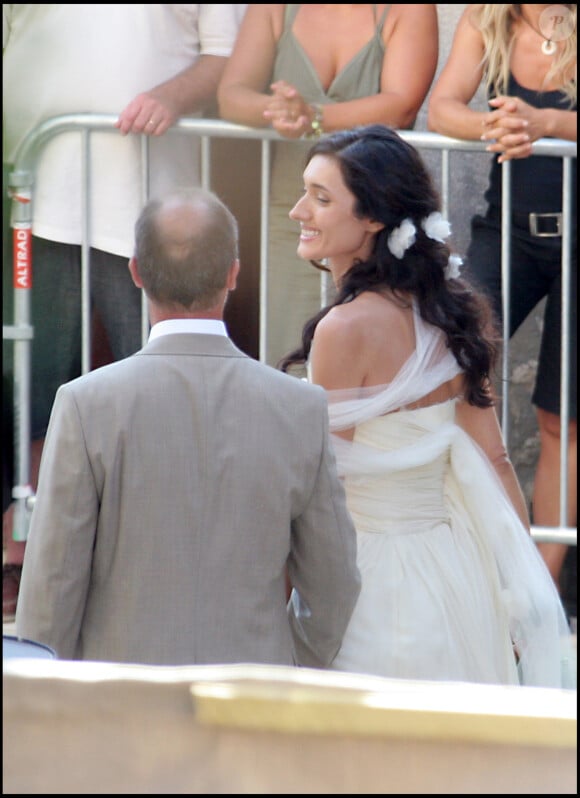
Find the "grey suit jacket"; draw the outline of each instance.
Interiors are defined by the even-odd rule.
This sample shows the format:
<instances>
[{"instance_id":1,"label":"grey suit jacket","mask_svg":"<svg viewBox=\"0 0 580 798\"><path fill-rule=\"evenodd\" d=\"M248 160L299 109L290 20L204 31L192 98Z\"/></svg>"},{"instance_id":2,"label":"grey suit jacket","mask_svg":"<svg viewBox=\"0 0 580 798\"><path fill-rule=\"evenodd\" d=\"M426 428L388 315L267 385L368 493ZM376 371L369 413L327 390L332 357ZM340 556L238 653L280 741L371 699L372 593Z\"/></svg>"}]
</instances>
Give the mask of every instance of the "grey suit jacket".
<instances>
[{"instance_id":1,"label":"grey suit jacket","mask_svg":"<svg viewBox=\"0 0 580 798\"><path fill-rule=\"evenodd\" d=\"M335 656L360 589L355 537L329 441L326 398L322 389L281 373L245 355L224 335L174 334L154 339L135 355L86 374L58 389L46 438L25 557L16 618L17 635L52 646L60 658L170 665L245 662L325 667ZM286 564L300 600L287 605L285 587Z\"/></svg>"}]
</instances>

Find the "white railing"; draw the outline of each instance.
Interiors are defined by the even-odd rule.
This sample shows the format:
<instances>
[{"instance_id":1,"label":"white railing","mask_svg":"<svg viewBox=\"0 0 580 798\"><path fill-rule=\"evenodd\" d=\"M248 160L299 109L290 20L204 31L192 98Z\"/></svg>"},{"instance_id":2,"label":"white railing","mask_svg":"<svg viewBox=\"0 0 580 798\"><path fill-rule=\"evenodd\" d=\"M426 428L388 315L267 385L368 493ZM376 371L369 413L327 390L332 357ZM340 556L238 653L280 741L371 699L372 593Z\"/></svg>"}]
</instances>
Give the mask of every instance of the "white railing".
<instances>
[{"instance_id":1,"label":"white railing","mask_svg":"<svg viewBox=\"0 0 580 798\"><path fill-rule=\"evenodd\" d=\"M77 131L82 139L82 171L83 227L81 244L83 325L82 330L82 369L84 374L91 368L90 289L90 233L89 229L91 172L90 161L91 133L108 131L119 136L114 115L78 113L54 117L42 123L25 138L17 154L9 182L12 199L12 225L15 245L14 265L15 287L13 324L3 324L3 338L14 340L14 419L15 429L13 498L15 502L14 539L26 540L35 493L30 486L30 406L31 384L30 349L34 332L30 317L30 276L32 272L31 242L33 217L32 202L36 168L44 146L59 134ZM572 236L572 171L577 151L576 143L555 139L541 139L534 144L534 155L558 156L563 162L562 344L561 349L561 456L560 527L532 527L532 536L537 540L577 545L577 529L567 524L568 449L565 445L569 423L569 326ZM211 188L211 143L214 138L261 140L259 330L259 351L261 360L265 354L268 329L266 310L268 266L269 194L272 142L282 140L274 130L252 128L218 120L183 118L164 135L186 132L201 139L201 186ZM509 161L502 167L502 278L504 287L503 306L502 388L502 428L507 442L509 414L509 333L511 169ZM484 142L458 140L426 131L398 131L403 138L421 150L433 150L441 153L441 195L444 214L449 216L450 153L462 151L486 153ZM143 204L148 200L149 170L149 138L141 135ZM143 295L142 341L147 339L149 329L145 299ZM321 285L321 297L326 293Z\"/></svg>"}]
</instances>

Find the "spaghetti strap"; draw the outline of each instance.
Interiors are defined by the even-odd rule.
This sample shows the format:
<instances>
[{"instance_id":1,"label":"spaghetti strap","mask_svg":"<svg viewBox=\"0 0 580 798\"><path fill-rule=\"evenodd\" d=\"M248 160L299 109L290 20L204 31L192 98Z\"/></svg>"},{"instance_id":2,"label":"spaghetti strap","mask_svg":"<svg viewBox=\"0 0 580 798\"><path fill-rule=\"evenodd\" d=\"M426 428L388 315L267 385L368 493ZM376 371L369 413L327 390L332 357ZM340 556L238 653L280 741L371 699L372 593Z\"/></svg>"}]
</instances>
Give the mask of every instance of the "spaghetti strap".
<instances>
[{"instance_id":1,"label":"spaghetti strap","mask_svg":"<svg viewBox=\"0 0 580 798\"><path fill-rule=\"evenodd\" d=\"M296 15L300 7L300 4L287 4L285 8L284 21L284 29L286 30L290 29L293 24Z\"/></svg>"},{"instance_id":2,"label":"spaghetti strap","mask_svg":"<svg viewBox=\"0 0 580 798\"><path fill-rule=\"evenodd\" d=\"M391 4L386 4L386 5L380 20L377 24L376 17L376 12L377 8L376 4L373 4L373 10L376 28L379 33L382 33L383 26L391 6Z\"/></svg>"}]
</instances>

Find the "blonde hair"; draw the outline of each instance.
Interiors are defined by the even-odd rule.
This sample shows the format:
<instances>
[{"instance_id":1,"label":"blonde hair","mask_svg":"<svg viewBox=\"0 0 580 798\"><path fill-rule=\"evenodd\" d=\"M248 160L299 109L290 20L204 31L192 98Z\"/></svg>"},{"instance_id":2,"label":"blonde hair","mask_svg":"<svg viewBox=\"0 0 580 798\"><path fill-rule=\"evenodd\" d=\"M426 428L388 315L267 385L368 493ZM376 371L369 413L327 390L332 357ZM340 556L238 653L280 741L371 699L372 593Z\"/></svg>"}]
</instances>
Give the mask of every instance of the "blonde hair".
<instances>
[{"instance_id":1,"label":"blonde hair","mask_svg":"<svg viewBox=\"0 0 580 798\"><path fill-rule=\"evenodd\" d=\"M472 20L481 33L484 45L484 56L482 62L484 78L487 89L495 94L506 94L508 85L511 53L513 45L512 25L521 15L521 6L517 4L483 4L475 6ZM562 84L561 89L567 96L572 104L576 104L577 94L577 33L576 29L577 19L577 4L564 4L572 15L573 29L570 35L564 40L564 45L555 57L545 80L546 84L554 79Z\"/></svg>"}]
</instances>

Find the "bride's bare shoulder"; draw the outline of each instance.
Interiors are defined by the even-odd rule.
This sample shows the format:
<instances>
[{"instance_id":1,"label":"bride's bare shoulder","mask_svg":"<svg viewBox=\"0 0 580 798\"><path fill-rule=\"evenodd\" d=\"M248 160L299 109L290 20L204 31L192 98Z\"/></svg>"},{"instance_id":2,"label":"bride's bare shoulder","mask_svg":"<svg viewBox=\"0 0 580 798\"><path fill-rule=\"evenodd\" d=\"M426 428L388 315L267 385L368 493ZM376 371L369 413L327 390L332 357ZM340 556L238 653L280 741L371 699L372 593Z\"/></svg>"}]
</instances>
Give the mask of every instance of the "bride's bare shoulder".
<instances>
[{"instance_id":1,"label":"bride's bare shoulder","mask_svg":"<svg viewBox=\"0 0 580 798\"><path fill-rule=\"evenodd\" d=\"M376 292L366 291L350 301L332 308L318 326L323 334L354 336L360 340L370 341L374 338L382 339L386 335L401 335L406 338L413 334L413 312L411 303L403 299L399 299L381 294Z\"/></svg>"},{"instance_id":2,"label":"bride's bare shoulder","mask_svg":"<svg viewBox=\"0 0 580 798\"><path fill-rule=\"evenodd\" d=\"M412 301L405 297L399 297L387 292L370 291L366 290L354 298L342 304L334 306L325 317L335 323L347 323L351 324L362 321L371 317L393 323L400 322L412 316Z\"/></svg>"},{"instance_id":3,"label":"bride's bare shoulder","mask_svg":"<svg viewBox=\"0 0 580 798\"><path fill-rule=\"evenodd\" d=\"M365 292L349 302L333 307L318 325L314 336L313 347L318 355L326 359L333 351L342 369L356 361L356 370L360 380L359 384L380 384L390 381L414 350L415 342L412 305L372 292Z\"/></svg>"}]
</instances>

